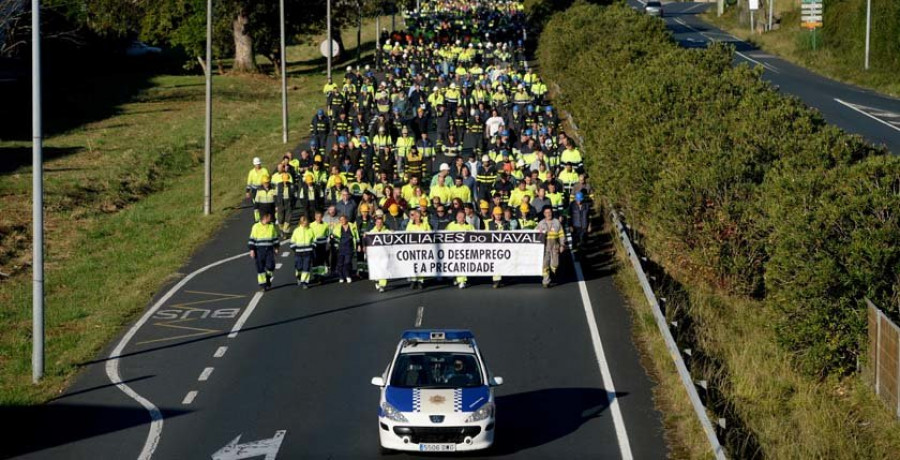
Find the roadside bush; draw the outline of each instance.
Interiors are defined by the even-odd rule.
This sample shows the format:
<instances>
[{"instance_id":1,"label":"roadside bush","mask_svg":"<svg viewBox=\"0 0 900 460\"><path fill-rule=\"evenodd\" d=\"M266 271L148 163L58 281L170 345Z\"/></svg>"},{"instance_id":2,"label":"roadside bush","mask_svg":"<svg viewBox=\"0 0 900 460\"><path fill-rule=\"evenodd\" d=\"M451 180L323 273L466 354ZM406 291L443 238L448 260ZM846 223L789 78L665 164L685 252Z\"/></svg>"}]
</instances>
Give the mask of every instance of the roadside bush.
<instances>
[{"instance_id":1,"label":"roadside bush","mask_svg":"<svg viewBox=\"0 0 900 460\"><path fill-rule=\"evenodd\" d=\"M762 80L760 72L744 65L732 68L733 50L721 44L704 50L679 48L660 22L620 4L602 7L578 3L547 22L538 47L542 75L560 88L555 101L578 120L587 166L597 187L641 229L646 247L667 270L684 282L710 286L730 294L763 299L780 313L777 329L781 343L796 355L803 369L812 374L844 373L853 369L863 340L860 303L866 294L885 305L895 293L900 267L900 227L896 213L900 206L900 162L825 123L821 116L793 98L784 97Z\"/></svg>"}]
</instances>

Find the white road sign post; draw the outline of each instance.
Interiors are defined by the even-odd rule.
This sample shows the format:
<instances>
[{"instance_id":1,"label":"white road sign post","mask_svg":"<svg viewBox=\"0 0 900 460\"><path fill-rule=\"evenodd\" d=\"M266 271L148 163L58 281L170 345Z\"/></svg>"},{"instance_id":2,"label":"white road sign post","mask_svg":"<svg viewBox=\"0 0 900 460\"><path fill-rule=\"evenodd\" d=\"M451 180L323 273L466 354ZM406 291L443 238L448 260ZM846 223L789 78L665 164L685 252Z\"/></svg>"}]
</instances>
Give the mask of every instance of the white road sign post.
<instances>
[{"instance_id":1,"label":"white road sign post","mask_svg":"<svg viewBox=\"0 0 900 460\"><path fill-rule=\"evenodd\" d=\"M811 32L812 47L815 51L817 47L816 38L816 29L823 27L823 13L824 9L822 0L802 0L801 9L801 27L809 29Z\"/></svg>"}]
</instances>

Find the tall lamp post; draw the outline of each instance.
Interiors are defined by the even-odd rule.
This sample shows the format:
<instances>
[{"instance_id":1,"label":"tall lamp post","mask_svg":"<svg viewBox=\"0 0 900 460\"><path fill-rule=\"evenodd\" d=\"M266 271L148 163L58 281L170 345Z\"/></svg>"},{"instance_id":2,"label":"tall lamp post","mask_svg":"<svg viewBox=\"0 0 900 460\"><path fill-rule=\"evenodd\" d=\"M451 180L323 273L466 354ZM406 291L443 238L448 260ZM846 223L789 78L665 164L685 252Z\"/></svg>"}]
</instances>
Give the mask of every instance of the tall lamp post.
<instances>
[{"instance_id":1,"label":"tall lamp post","mask_svg":"<svg viewBox=\"0 0 900 460\"><path fill-rule=\"evenodd\" d=\"M32 337L33 347L32 360L33 382L38 384L43 376L44 366L44 288L43 270L44 266L43 255L43 189L42 178L43 174L42 141L42 111L41 58L40 23L40 0L32 0L32 114L33 156L33 258L32 266L33 278L33 326Z\"/></svg>"}]
</instances>

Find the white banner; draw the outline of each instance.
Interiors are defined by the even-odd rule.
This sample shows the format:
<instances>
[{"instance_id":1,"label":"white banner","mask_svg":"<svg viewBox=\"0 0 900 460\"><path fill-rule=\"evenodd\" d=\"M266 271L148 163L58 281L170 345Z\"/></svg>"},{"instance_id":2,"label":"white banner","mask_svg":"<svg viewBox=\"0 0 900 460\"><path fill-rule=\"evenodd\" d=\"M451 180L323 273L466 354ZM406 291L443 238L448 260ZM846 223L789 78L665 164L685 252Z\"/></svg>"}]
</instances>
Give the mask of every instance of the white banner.
<instances>
[{"instance_id":1,"label":"white banner","mask_svg":"<svg viewBox=\"0 0 900 460\"><path fill-rule=\"evenodd\" d=\"M456 276L541 276L545 236L537 231L439 231L435 232L410 232L371 233L365 236L369 280L417 277Z\"/></svg>"}]
</instances>

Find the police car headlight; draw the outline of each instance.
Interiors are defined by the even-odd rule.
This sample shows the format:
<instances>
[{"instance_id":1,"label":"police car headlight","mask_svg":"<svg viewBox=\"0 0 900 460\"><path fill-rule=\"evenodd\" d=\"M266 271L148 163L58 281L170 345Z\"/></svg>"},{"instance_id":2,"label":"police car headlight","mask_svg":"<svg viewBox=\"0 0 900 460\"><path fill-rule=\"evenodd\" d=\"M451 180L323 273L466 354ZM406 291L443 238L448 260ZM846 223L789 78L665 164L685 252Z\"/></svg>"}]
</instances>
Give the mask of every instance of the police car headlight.
<instances>
[{"instance_id":1,"label":"police car headlight","mask_svg":"<svg viewBox=\"0 0 900 460\"><path fill-rule=\"evenodd\" d=\"M489 402L484 404L467 418L465 422L467 423L478 422L486 419L492 416L494 409L494 404L491 402Z\"/></svg>"},{"instance_id":2,"label":"police car headlight","mask_svg":"<svg viewBox=\"0 0 900 460\"><path fill-rule=\"evenodd\" d=\"M408 422L405 416L398 410L386 401L382 403L382 409L384 417L397 422Z\"/></svg>"}]
</instances>

